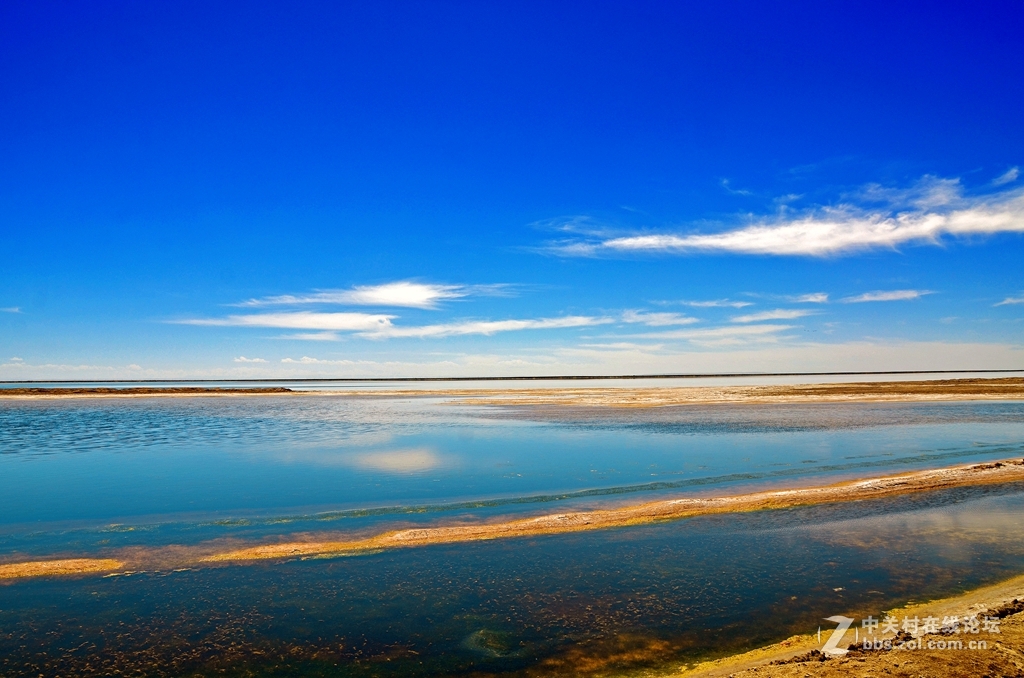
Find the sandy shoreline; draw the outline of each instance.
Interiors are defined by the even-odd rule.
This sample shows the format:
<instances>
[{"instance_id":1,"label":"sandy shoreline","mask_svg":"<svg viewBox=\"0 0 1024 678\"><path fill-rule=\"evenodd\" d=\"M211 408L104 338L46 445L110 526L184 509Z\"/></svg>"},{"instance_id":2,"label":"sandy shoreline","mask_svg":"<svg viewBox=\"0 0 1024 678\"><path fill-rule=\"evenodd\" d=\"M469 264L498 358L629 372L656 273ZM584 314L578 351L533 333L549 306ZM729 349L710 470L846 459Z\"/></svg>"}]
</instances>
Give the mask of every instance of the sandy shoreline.
<instances>
[{"instance_id":1,"label":"sandy shoreline","mask_svg":"<svg viewBox=\"0 0 1024 678\"><path fill-rule=\"evenodd\" d=\"M643 408L690 405L757 403L925 402L929 401L1024 400L1024 377L1009 378L796 384L792 385L649 387L603 387L440 389L340 390L293 390L282 387L229 388L205 387L49 388L20 388L0 389L0 399L50 399L172 397L290 396L298 397L321 396L359 398L447 398L458 404L485 406L553 406Z\"/></svg>"},{"instance_id":2,"label":"sandy shoreline","mask_svg":"<svg viewBox=\"0 0 1024 678\"><path fill-rule=\"evenodd\" d=\"M940 620L951 616L960 619L993 617L1000 620L998 634L982 632L975 634L924 633L906 634L897 640L894 633L873 632L870 636L859 634L860 619L849 629L837 647L849 649L848 655L825 658L819 651L830 632L822 635L822 640L811 634L794 636L778 643L735 655L694 665L667 667L653 675L683 675L695 678L717 678L722 676L784 678L893 675L902 676L1020 675L1024 669L1024 574L999 583L975 589L959 595L921 603L913 603L885 612L896 619L933 617ZM895 649L863 650L864 638L893 642ZM960 640L966 646L962 649L929 648L930 643L947 645ZM967 645L972 641L985 640L986 648L973 650ZM900 640L908 641L912 638L920 642L908 642L909 648L898 647Z\"/></svg>"}]
</instances>

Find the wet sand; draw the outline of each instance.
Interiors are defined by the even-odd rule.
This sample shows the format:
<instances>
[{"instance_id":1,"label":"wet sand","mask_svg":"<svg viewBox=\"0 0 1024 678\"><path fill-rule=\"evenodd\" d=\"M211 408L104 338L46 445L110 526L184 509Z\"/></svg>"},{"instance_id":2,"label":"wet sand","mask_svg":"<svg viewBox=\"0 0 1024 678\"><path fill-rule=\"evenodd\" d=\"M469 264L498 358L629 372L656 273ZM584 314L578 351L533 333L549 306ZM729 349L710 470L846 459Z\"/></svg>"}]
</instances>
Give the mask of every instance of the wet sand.
<instances>
[{"instance_id":1,"label":"wet sand","mask_svg":"<svg viewBox=\"0 0 1024 678\"><path fill-rule=\"evenodd\" d=\"M443 389L416 388L381 390L293 390L282 387L239 388L209 387L44 388L40 387L0 389L0 399L102 398L228 396L272 395L277 396L317 396L375 398L401 398L422 397L449 398L458 404L489 406L551 406L643 408L690 405L762 403L912 402L919 401L1024 400L1024 377L988 379L963 379L744 386L692 387L507 388Z\"/></svg>"}]
</instances>

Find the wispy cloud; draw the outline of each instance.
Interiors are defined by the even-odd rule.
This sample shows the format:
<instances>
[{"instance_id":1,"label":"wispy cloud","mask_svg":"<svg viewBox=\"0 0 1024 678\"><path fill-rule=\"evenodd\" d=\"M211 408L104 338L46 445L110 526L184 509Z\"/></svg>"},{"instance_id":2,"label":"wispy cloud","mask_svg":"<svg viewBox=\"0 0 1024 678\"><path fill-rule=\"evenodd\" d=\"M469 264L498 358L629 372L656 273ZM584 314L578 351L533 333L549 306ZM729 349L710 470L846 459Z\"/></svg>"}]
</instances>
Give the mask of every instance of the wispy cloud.
<instances>
[{"instance_id":1,"label":"wispy cloud","mask_svg":"<svg viewBox=\"0 0 1024 678\"><path fill-rule=\"evenodd\" d=\"M827 303L829 299L829 295L826 293L812 293L808 294L800 295L788 298L795 303Z\"/></svg>"},{"instance_id":2,"label":"wispy cloud","mask_svg":"<svg viewBox=\"0 0 1024 678\"><path fill-rule=\"evenodd\" d=\"M847 303L884 302L893 301L914 300L928 294L932 294L932 292L927 290L895 290L891 291L875 291L844 298L840 301Z\"/></svg>"},{"instance_id":3,"label":"wispy cloud","mask_svg":"<svg viewBox=\"0 0 1024 678\"><path fill-rule=\"evenodd\" d=\"M248 358L244 356L240 356L233 359L235 363L267 363L268 361L264 359L260 358Z\"/></svg>"},{"instance_id":4,"label":"wispy cloud","mask_svg":"<svg viewBox=\"0 0 1024 678\"><path fill-rule=\"evenodd\" d=\"M753 341L774 341L777 334L793 329L794 325L769 325L735 325L723 327L694 330L672 330L665 332L652 332L637 336L649 339L684 339L693 343L708 346L727 346Z\"/></svg>"},{"instance_id":5,"label":"wispy cloud","mask_svg":"<svg viewBox=\"0 0 1024 678\"><path fill-rule=\"evenodd\" d=\"M749 196L753 194L750 190L733 188L729 179L723 178L720 182L720 184L724 190L731 194L738 195Z\"/></svg>"},{"instance_id":6,"label":"wispy cloud","mask_svg":"<svg viewBox=\"0 0 1024 678\"><path fill-rule=\"evenodd\" d=\"M1008 296L1000 302L999 302L993 306L999 306L1020 304L1024 304L1024 295L1017 297Z\"/></svg>"},{"instance_id":7,"label":"wispy cloud","mask_svg":"<svg viewBox=\"0 0 1024 678\"><path fill-rule=\"evenodd\" d=\"M771 217L761 217L744 227L717 233L646 233L598 239L567 241L550 246L548 251L567 256L599 256L603 254L642 253L678 254L699 252L768 255L828 256L882 248L894 249L903 244L940 244L945 236L959 237L1024 231L1024 189L1005 190L994 195L966 196L959 180L927 176L909 189L893 189L872 185L860 190L849 202L835 206L816 208L801 214L785 211Z\"/></svg>"},{"instance_id":8,"label":"wispy cloud","mask_svg":"<svg viewBox=\"0 0 1024 678\"><path fill-rule=\"evenodd\" d=\"M171 321L176 324L207 326L231 326L273 328L330 331L370 331L391 326L391 320L397 316L390 315L380 315L350 312L324 312L290 312L238 315L231 315L224 318L208 318Z\"/></svg>"},{"instance_id":9,"label":"wispy cloud","mask_svg":"<svg viewBox=\"0 0 1024 678\"><path fill-rule=\"evenodd\" d=\"M338 360L324 359L320 359L307 356L303 356L301 359L283 358L280 363L287 364L310 365L353 365L357 363L355 361L344 359Z\"/></svg>"},{"instance_id":10,"label":"wispy cloud","mask_svg":"<svg viewBox=\"0 0 1024 678\"><path fill-rule=\"evenodd\" d=\"M992 181L993 185L1000 186L1011 183L1017 180L1020 174L1019 169L1017 166L1011 168L1001 175Z\"/></svg>"},{"instance_id":11,"label":"wispy cloud","mask_svg":"<svg viewBox=\"0 0 1024 678\"><path fill-rule=\"evenodd\" d=\"M502 332L530 330L572 328L608 324L617 321L612 317L568 316L549 318L496 320L474 320L415 326L396 326L391 322L398 316L349 312L317 312L296 311L292 312L240 314L217 318L204 318L169 321L174 324L205 326L270 328L314 331L285 335L280 338L319 341L332 341L340 338L339 332L343 332L370 339L443 337L465 335L491 335ZM677 316L676 321L668 324L680 324L682 316ZM650 314L655 321L659 314ZM675 314L664 314L665 319Z\"/></svg>"},{"instance_id":12,"label":"wispy cloud","mask_svg":"<svg viewBox=\"0 0 1024 678\"><path fill-rule=\"evenodd\" d=\"M508 295L512 286L503 284L485 285L461 285L431 284L408 281L399 281L373 286L359 286L342 290L322 290L302 295L280 295L248 300L235 305L245 307L261 307L277 305L292 305L325 304L433 309L442 301L458 299L473 295L486 296Z\"/></svg>"},{"instance_id":13,"label":"wispy cloud","mask_svg":"<svg viewBox=\"0 0 1024 678\"><path fill-rule=\"evenodd\" d=\"M622 316L622 321L626 323L641 323L650 326L662 326L685 325L691 324L699 322L698 318L667 312L650 312L631 310L626 310Z\"/></svg>"},{"instance_id":14,"label":"wispy cloud","mask_svg":"<svg viewBox=\"0 0 1024 678\"><path fill-rule=\"evenodd\" d=\"M743 323L760 322L770 320L786 320L804 317L812 314L812 311L797 309L777 309L767 311L732 317L731 321L737 323Z\"/></svg>"},{"instance_id":15,"label":"wispy cloud","mask_svg":"<svg viewBox=\"0 0 1024 678\"><path fill-rule=\"evenodd\" d=\"M675 303L696 308L716 308L720 307L737 308L742 308L753 305L753 302L741 301L734 301L727 299L722 299L718 300L692 301L680 301Z\"/></svg>"},{"instance_id":16,"label":"wispy cloud","mask_svg":"<svg viewBox=\"0 0 1024 678\"><path fill-rule=\"evenodd\" d=\"M0 308L0 312L11 313L22 313L20 307L4 307Z\"/></svg>"},{"instance_id":17,"label":"wispy cloud","mask_svg":"<svg viewBox=\"0 0 1024 678\"><path fill-rule=\"evenodd\" d=\"M516 319L493 321L465 321L449 323L407 327L386 326L374 331L359 332L360 336L380 339L404 337L419 338L427 338L472 335L483 335L487 336L503 332L528 330L559 329L593 326L614 323L615 319L607 317L575 316L566 316L555 318L525 319Z\"/></svg>"}]
</instances>

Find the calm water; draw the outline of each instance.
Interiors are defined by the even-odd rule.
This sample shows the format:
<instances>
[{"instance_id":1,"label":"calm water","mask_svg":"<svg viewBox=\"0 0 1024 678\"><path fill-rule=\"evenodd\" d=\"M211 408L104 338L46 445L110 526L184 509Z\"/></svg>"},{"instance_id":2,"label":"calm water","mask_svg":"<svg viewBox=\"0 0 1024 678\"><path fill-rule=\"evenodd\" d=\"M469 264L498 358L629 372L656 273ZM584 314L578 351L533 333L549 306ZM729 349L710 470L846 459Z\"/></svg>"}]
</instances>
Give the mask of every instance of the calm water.
<instances>
[{"instance_id":1,"label":"calm water","mask_svg":"<svg viewBox=\"0 0 1024 678\"><path fill-rule=\"evenodd\" d=\"M0 586L0 676L74 674L405 675L590 672L642 667L727 652L815 629L822 616L883 610L917 595L942 595L1024 571L1024 546L1018 534L1024 511L1024 488L1005 487L750 515L710 517L641 528L380 553L347 558L143 573L126 577L26 581ZM891 404L691 407L628 412L460 407L435 399L307 397L213 398L0 402L0 560L59 554L115 555L127 549L201 545L212 540L257 540L313 531L372 531L399 524L534 513L701 492L717 493L1024 455L1024 403Z\"/></svg>"}]
</instances>

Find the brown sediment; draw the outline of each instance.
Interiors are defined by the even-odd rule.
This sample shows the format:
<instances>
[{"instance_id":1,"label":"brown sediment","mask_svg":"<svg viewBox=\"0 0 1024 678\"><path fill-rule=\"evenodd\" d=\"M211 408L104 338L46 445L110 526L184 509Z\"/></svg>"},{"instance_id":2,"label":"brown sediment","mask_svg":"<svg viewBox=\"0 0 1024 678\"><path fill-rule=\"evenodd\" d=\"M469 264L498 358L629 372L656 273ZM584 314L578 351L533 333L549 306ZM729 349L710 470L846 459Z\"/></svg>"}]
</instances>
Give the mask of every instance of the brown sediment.
<instances>
[{"instance_id":1,"label":"brown sediment","mask_svg":"<svg viewBox=\"0 0 1024 678\"><path fill-rule=\"evenodd\" d=\"M914 603L885 612L897 619L934 617L941 620L946 617L990 617L999 619L1000 633L958 634L903 634L896 640L893 633L876 635L878 640L902 641L920 638L922 647L918 649L865 650L855 642L858 637L852 627L838 646L850 650L846 656L828 658L820 652L822 644L814 634L798 635L775 644L732 656L688 666L666 667L650 675L683 675L694 678L716 678L721 676L783 678L836 678L848 676L956 676L979 675L1024 676L1024 576L1017 576L1007 581L973 590L961 595L922 603ZM963 641L963 649L928 648L929 641ZM984 649L969 649L968 642L982 640L988 644Z\"/></svg>"},{"instance_id":2,"label":"brown sediment","mask_svg":"<svg viewBox=\"0 0 1024 678\"><path fill-rule=\"evenodd\" d=\"M0 389L0 398L57 398L80 397L121 397L144 396L220 396L243 395L276 395L294 393L291 389L280 387L237 388L223 387L134 387L118 388L108 387L86 388L62 388L30 387L32 388L20 388Z\"/></svg>"},{"instance_id":3,"label":"brown sediment","mask_svg":"<svg viewBox=\"0 0 1024 678\"><path fill-rule=\"evenodd\" d=\"M367 538L344 541L295 541L249 547L202 557L202 562L238 562L292 558L325 557L377 550L567 533L645 524L712 514L735 513L872 499L959 487L1024 481L1024 460L1013 460L916 472L816 487L769 491L715 498L681 498L595 511L563 513L501 522L395 530Z\"/></svg>"},{"instance_id":4,"label":"brown sediment","mask_svg":"<svg viewBox=\"0 0 1024 678\"><path fill-rule=\"evenodd\" d=\"M1024 378L1013 377L993 379L955 379L908 381L697 387L593 388L572 388L505 390L451 390L434 393L459 398L459 404L503 406L558 406L635 408L742 403L782 404L795 403L890 402L989 400L1024 400Z\"/></svg>"},{"instance_id":5,"label":"brown sediment","mask_svg":"<svg viewBox=\"0 0 1024 678\"><path fill-rule=\"evenodd\" d=\"M59 576L100 573L119 570L124 568L124 562L113 559L96 559L78 558L76 559L47 560L16 563L0 564L0 580L47 576Z\"/></svg>"}]
</instances>

